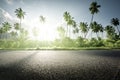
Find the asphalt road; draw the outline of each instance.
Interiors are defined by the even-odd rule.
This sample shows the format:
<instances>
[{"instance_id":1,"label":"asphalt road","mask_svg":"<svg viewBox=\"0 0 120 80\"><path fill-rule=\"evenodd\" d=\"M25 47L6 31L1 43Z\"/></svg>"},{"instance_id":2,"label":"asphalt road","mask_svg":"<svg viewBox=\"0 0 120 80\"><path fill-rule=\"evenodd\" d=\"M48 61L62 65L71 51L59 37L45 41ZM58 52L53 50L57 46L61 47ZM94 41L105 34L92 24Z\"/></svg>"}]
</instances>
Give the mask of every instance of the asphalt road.
<instances>
[{"instance_id":1,"label":"asphalt road","mask_svg":"<svg viewBox=\"0 0 120 80\"><path fill-rule=\"evenodd\" d=\"M38 51L40 50L34 51L12 51L0 50L0 80L120 80L120 50L90 50L72 51Z\"/></svg>"}]
</instances>

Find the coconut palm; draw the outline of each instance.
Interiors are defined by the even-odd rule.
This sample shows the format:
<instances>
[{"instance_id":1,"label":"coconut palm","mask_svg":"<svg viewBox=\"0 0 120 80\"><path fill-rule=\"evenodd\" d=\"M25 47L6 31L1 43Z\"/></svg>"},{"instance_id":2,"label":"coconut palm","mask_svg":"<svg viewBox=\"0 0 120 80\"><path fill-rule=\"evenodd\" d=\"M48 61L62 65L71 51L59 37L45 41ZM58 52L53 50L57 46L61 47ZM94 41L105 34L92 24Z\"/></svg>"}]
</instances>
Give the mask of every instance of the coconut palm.
<instances>
[{"instance_id":1,"label":"coconut palm","mask_svg":"<svg viewBox=\"0 0 120 80\"><path fill-rule=\"evenodd\" d=\"M4 32L3 27L1 27L0 30L0 39L2 39L2 35Z\"/></svg>"},{"instance_id":2,"label":"coconut palm","mask_svg":"<svg viewBox=\"0 0 120 80\"><path fill-rule=\"evenodd\" d=\"M113 26L109 25L108 24L105 28L106 34L107 32L107 37L111 39L113 39L113 38L115 35L115 30Z\"/></svg>"},{"instance_id":3,"label":"coconut palm","mask_svg":"<svg viewBox=\"0 0 120 80\"><path fill-rule=\"evenodd\" d=\"M79 33L79 29L80 28L76 27L73 29L73 33L77 35L75 36L79 36L77 34Z\"/></svg>"},{"instance_id":4,"label":"coconut palm","mask_svg":"<svg viewBox=\"0 0 120 80\"><path fill-rule=\"evenodd\" d=\"M102 34L102 38L103 36L104 28L103 27L100 23L99 26L99 32L103 33Z\"/></svg>"},{"instance_id":5,"label":"coconut palm","mask_svg":"<svg viewBox=\"0 0 120 80\"><path fill-rule=\"evenodd\" d=\"M3 25L3 28L5 32L8 32L11 28L11 27L10 23L6 22L5 22L1 25Z\"/></svg>"},{"instance_id":6,"label":"coconut palm","mask_svg":"<svg viewBox=\"0 0 120 80\"><path fill-rule=\"evenodd\" d=\"M46 20L44 16L40 16L40 21L41 23L45 23L45 19Z\"/></svg>"},{"instance_id":7,"label":"coconut palm","mask_svg":"<svg viewBox=\"0 0 120 80\"><path fill-rule=\"evenodd\" d=\"M68 26L72 26L74 22L73 21L73 17L71 17L70 13L66 11L66 13L65 11L63 15L65 22L66 20L67 26L67 30L66 35L68 34L68 29L69 31L69 38L70 36L70 28Z\"/></svg>"},{"instance_id":8,"label":"coconut palm","mask_svg":"<svg viewBox=\"0 0 120 80\"><path fill-rule=\"evenodd\" d=\"M84 33L84 37L85 39L88 31L88 24L83 22L82 23L81 21L79 26L82 33Z\"/></svg>"},{"instance_id":9,"label":"coconut palm","mask_svg":"<svg viewBox=\"0 0 120 80\"><path fill-rule=\"evenodd\" d=\"M57 30L59 34L60 37L63 38L65 37L65 29L61 26L57 28Z\"/></svg>"},{"instance_id":10,"label":"coconut palm","mask_svg":"<svg viewBox=\"0 0 120 80\"><path fill-rule=\"evenodd\" d=\"M74 27L73 33L76 34L74 33L79 33L79 30L77 26L75 29Z\"/></svg>"},{"instance_id":11,"label":"coconut palm","mask_svg":"<svg viewBox=\"0 0 120 80\"><path fill-rule=\"evenodd\" d=\"M99 37L97 33L100 31L101 24L99 24L95 21L90 24L90 29L91 27L92 32L96 33L98 39L98 37Z\"/></svg>"},{"instance_id":12,"label":"coconut palm","mask_svg":"<svg viewBox=\"0 0 120 80\"><path fill-rule=\"evenodd\" d=\"M92 2L90 5L89 9L92 15L90 25L93 21L94 16L95 12L97 14L99 11L99 7L100 9L101 5L98 5L97 2ZM92 31L91 33L91 38L92 36ZM90 27L89 28L90 30Z\"/></svg>"},{"instance_id":13,"label":"coconut palm","mask_svg":"<svg viewBox=\"0 0 120 80\"><path fill-rule=\"evenodd\" d=\"M2 23L4 33L5 33L9 33L8 32L11 28L11 27L10 23L6 22ZM7 38L7 34L6 34L6 38Z\"/></svg>"},{"instance_id":14,"label":"coconut palm","mask_svg":"<svg viewBox=\"0 0 120 80\"><path fill-rule=\"evenodd\" d=\"M99 11L98 7L99 9L101 6L102 5L98 5L97 2L93 2L90 4L90 8L89 9L92 15L91 22L92 23L95 12L97 14Z\"/></svg>"},{"instance_id":15,"label":"coconut palm","mask_svg":"<svg viewBox=\"0 0 120 80\"><path fill-rule=\"evenodd\" d=\"M18 34L16 31L11 31L10 33L13 39L14 38L15 39Z\"/></svg>"},{"instance_id":16,"label":"coconut palm","mask_svg":"<svg viewBox=\"0 0 120 80\"><path fill-rule=\"evenodd\" d=\"M20 25L20 29L21 27L21 23L22 19L24 19L25 12L20 8L19 8L15 10L16 15L20 20L20 24L19 22Z\"/></svg>"},{"instance_id":17,"label":"coconut palm","mask_svg":"<svg viewBox=\"0 0 120 80\"><path fill-rule=\"evenodd\" d=\"M112 18L111 20L111 24L115 26L117 29L120 37L120 31L118 27L119 23L120 23L118 18Z\"/></svg>"},{"instance_id":18,"label":"coconut palm","mask_svg":"<svg viewBox=\"0 0 120 80\"><path fill-rule=\"evenodd\" d=\"M19 23L15 23L14 26L15 31L16 30L20 30L20 26Z\"/></svg>"},{"instance_id":19,"label":"coconut palm","mask_svg":"<svg viewBox=\"0 0 120 80\"><path fill-rule=\"evenodd\" d=\"M40 17L39 15L40 23L43 24L46 22L46 18L45 17L41 15ZM35 32L35 34L39 34L37 33L39 32L36 27L36 31L38 32ZM39 26L42 27L44 26ZM46 37L46 36L45 35L45 37Z\"/></svg>"}]
</instances>

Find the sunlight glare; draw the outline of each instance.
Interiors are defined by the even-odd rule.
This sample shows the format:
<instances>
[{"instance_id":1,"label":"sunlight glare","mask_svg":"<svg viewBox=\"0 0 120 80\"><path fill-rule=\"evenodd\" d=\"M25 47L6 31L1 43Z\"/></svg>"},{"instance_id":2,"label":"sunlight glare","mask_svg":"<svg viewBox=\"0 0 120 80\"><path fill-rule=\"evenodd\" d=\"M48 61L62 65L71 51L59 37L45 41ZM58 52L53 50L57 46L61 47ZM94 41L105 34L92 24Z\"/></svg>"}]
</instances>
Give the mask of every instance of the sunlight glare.
<instances>
[{"instance_id":1,"label":"sunlight glare","mask_svg":"<svg viewBox=\"0 0 120 80\"><path fill-rule=\"evenodd\" d=\"M58 36L57 29L56 30L57 25L54 24L56 23L52 23L55 21L48 21L44 23L40 23L40 21L36 19L30 23L29 21L30 26L31 24L30 30L30 34L29 35L30 39L34 40L47 41L51 41L55 40ZM37 35L35 36L33 32L34 29L37 29L35 31Z\"/></svg>"}]
</instances>

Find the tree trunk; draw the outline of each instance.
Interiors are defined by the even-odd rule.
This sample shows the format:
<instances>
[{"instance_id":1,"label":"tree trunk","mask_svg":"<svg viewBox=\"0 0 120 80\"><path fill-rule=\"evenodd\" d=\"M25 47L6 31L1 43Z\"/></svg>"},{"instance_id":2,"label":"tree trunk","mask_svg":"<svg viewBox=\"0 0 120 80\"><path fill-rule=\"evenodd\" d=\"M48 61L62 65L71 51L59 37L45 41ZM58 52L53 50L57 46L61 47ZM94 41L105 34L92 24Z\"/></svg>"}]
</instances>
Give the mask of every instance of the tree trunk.
<instances>
[{"instance_id":1,"label":"tree trunk","mask_svg":"<svg viewBox=\"0 0 120 80\"><path fill-rule=\"evenodd\" d=\"M120 37L120 32L118 26L116 26L118 31Z\"/></svg>"},{"instance_id":2,"label":"tree trunk","mask_svg":"<svg viewBox=\"0 0 120 80\"><path fill-rule=\"evenodd\" d=\"M21 18L20 20L20 32L21 30Z\"/></svg>"},{"instance_id":3,"label":"tree trunk","mask_svg":"<svg viewBox=\"0 0 120 80\"><path fill-rule=\"evenodd\" d=\"M68 24L67 26L66 37L68 36Z\"/></svg>"},{"instance_id":4,"label":"tree trunk","mask_svg":"<svg viewBox=\"0 0 120 80\"><path fill-rule=\"evenodd\" d=\"M91 22L90 23L94 22L93 21L94 14L92 14Z\"/></svg>"},{"instance_id":5,"label":"tree trunk","mask_svg":"<svg viewBox=\"0 0 120 80\"><path fill-rule=\"evenodd\" d=\"M98 35L96 31L97 38L98 40Z\"/></svg>"},{"instance_id":6,"label":"tree trunk","mask_svg":"<svg viewBox=\"0 0 120 80\"><path fill-rule=\"evenodd\" d=\"M88 29L88 32L86 34L87 37L87 35L90 31L90 25L93 21L94 15L93 13L92 16ZM92 37L92 29L91 31L91 39Z\"/></svg>"}]
</instances>

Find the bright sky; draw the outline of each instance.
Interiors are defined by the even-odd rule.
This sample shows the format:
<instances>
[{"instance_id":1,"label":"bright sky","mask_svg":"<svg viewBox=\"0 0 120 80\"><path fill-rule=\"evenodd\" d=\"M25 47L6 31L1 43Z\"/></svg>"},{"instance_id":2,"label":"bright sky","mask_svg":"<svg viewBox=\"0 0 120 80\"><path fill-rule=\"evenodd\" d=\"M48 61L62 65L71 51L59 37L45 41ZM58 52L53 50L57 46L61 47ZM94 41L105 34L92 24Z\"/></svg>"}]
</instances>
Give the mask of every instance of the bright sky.
<instances>
[{"instance_id":1,"label":"bright sky","mask_svg":"<svg viewBox=\"0 0 120 80\"><path fill-rule=\"evenodd\" d=\"M0 0L0 8L4 9L6 11L14 18L15 18L15 12L14 14L15 9L19 8L20 7L26 12L25 19L24 18L23 22L28 25L32 28L40 26L40 27L44 26L45 27L40 29L43 29L40 31L45 31L40 34L41 35L43 35L47 37L53 37L50 39L52 39L58 36L56 31L56 27L64 23L63 18L63 13L66 11L70 12L71 16L73 16L78 24L80 22L82 21L87 22L89 23L91 19L91 15L89 11L89 7L91 2L96 1L101 5L100 11L101 12L96 15L95 14L94 20L95 20L99 23L100 23L104 26L105 26L111 23L110 22L111 18L112 18L116 17L120 19L120 0ZM39 16L42 15L45 17L46 17L46 22L45 24L41 24L39 21ZM44 38L43 36L42 38ZM45 39L47 39L46 37Z\"/></svg>"}]
</instances>

